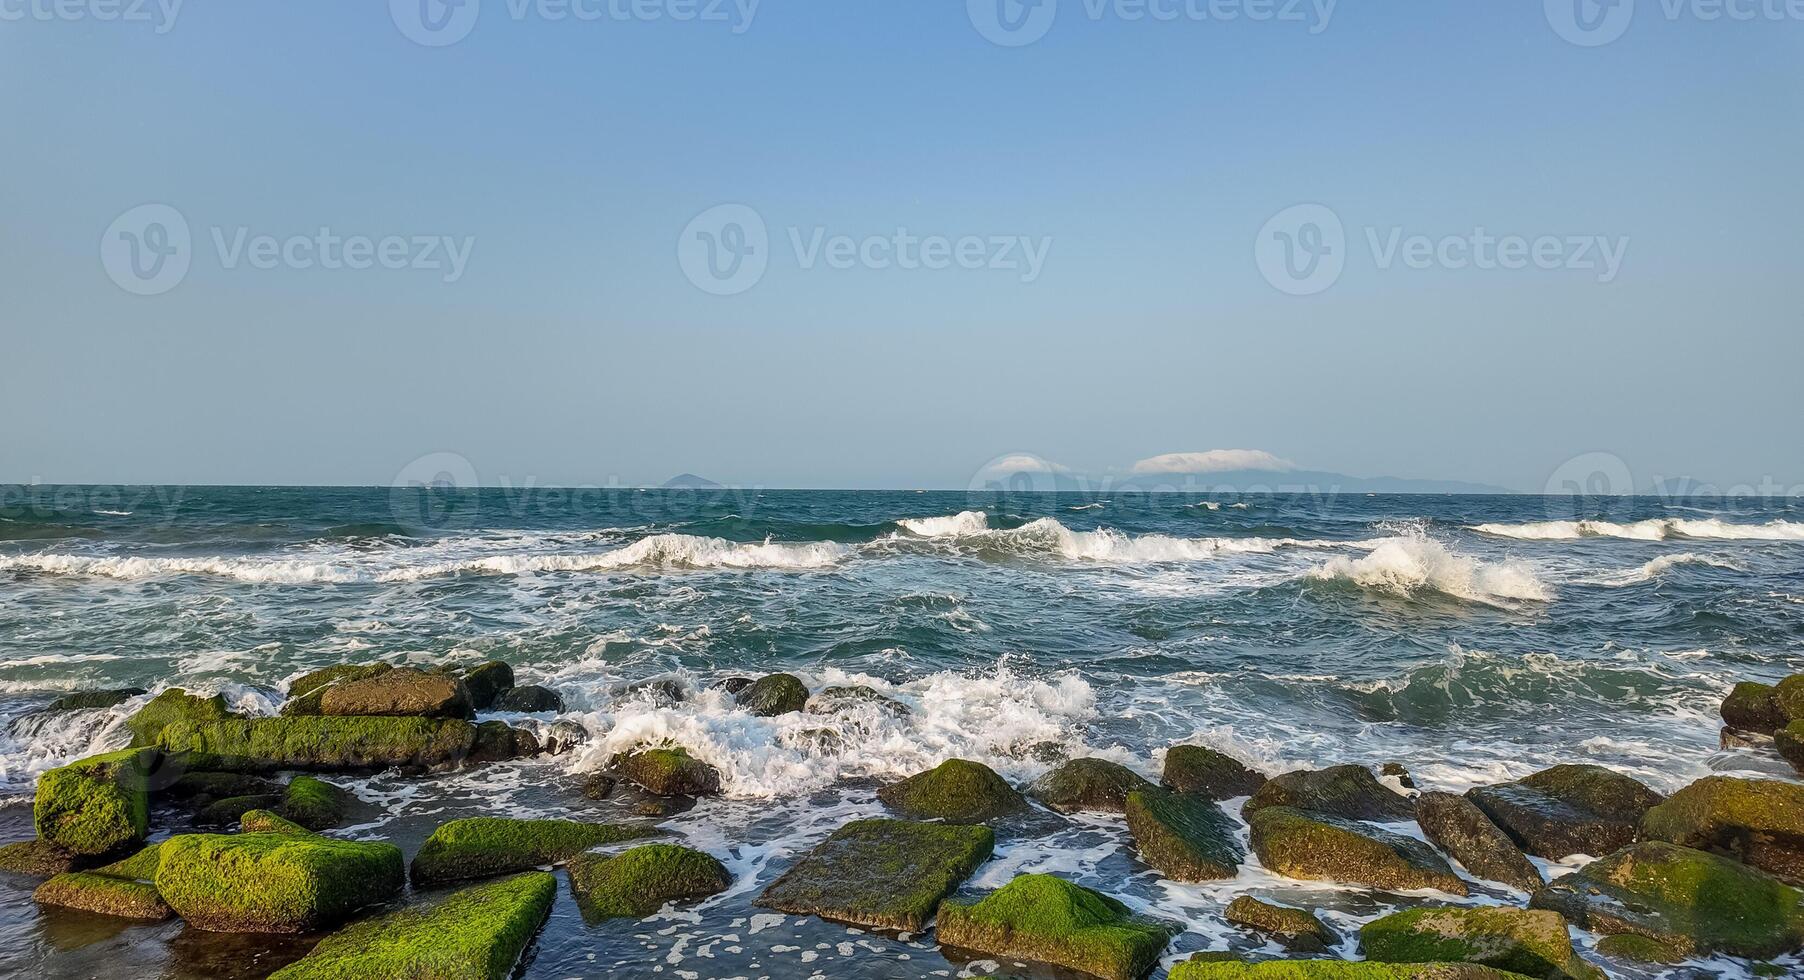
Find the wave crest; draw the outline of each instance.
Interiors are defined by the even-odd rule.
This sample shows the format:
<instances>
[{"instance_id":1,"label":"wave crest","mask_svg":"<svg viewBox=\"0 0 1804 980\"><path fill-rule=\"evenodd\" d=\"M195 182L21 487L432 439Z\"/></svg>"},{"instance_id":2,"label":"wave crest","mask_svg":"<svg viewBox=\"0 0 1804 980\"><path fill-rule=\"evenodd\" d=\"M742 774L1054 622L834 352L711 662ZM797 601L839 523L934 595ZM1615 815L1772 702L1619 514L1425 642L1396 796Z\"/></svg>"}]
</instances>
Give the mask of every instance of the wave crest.
<instances>
[{"instance_id":1,"label":"wave crest","mask_svg":"<svg viewBox=\"0 0 1804 980\"><path fill-rule=\"evenodd\" d=\"M1474 526L1471 530L1488 535L1525 540L1569 540L1590 537L1604 537L1652 541L1680 538L1717 540L1804 541L1804 524L1778 519L1762 524L1739 524L1712 518L1702 519L1658 518L1626 523L1593 520L1532 522L1521 524L1486 523Z\"/></svg>"},{"instance_id":2,"label":"wave crest","mask_svg":"<svg viewBox=\"0 0 1804 980\"><path fill-rule=\"evenodd\" d=\"M1454 551L1417 529L1378 542L1369 554L1356 558L1334 558L1305 573L1312 580L1345 581L1364 588L1408 596L1427 590L1461 599L1492 605L1510 601L1549 601L1553 594L1528 564L1513 559L1490 564Z\"/></svg>"}]
</instances>

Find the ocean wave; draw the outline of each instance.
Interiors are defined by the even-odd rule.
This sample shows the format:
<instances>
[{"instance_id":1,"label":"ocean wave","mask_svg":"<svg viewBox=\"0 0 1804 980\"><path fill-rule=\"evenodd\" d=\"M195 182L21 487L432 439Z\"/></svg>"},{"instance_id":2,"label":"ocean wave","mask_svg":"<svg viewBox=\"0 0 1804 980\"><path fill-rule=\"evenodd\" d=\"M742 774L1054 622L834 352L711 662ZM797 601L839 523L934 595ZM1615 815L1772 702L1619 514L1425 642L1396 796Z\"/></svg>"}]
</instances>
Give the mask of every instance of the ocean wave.
<instances>
[{"instance_id":1,"label":"ocean wave","mask_svg":"<svg viewBox=\"0 0 1804 980\"><path fill-rule=\"evenodd\" d=\"M1674 567L1686 565L1696 565L1732 571L1745 571L1741 566L1723 559L1686 552L1657 557L1636 568L1617 574L1594 579L1594 583L1610 586L1622 586L1653 581Z\"/></svg>"},{"instance_id":2,"label":"ocean wave","mask_svg":"<svg viewBox=\"0 0 1804 980\"><path fill-rule=\"evenodd\" d=\"M1470 530L1489 535L1526 540L1569 540L1590 537L1602 537L1654 541L1676 538L1728 540L1804 541L1804 524L1785 520L1775 520L1762 524L1741 524L1714 519L1657 518L1625 523L1594 520L1533 522L1521 524L1486 523L1474 526Z\"/></svg>"},{"instance_id":3,"label":"ocean wave","mask_svg":"<svg viewBox=\"0 0 1804 980\"><path fill-rule=\"evenodd\" d=\"M902 528L915 535L926 537L941 537L967 535L988 530L988 515L982 511L965 511L949 516L902 519L896 522Z\"/></svg>"},{"instance_id":4,"label":"ocean wave","mask_svg":"<svg viewBox=\"0 0 1804 980\"><path fill-rule=\"evenodd\" d=\"M1549 601L1553 594L1528 564L1512 560L1489 563L1454 551L1417 529L1378 542L1369 554L1356 558L1334 558L1306 572L1307 578L1325 581L1344 581L1364 588L1408 596L1429 590L1464 600L1494 605L1511 601Z\"/></svg>"},{"instance_id":5,"label":"ocean wave","mask_svg":"<svg viewBox=\"0 0 1804 980\"><path fill-rule=\"evenodd\" d=\"M1107 527L1091 531L1073 530L1052 517L1039 518L1017 528L991 529L984 513L972 511L948 517L901 521L919 535L942 539L972 549L1021 557L1053 557L1078 561L1125 563L1151 563L1202 560L1235 554L1272 554L1282 549L1360 547L1367 542L1251 537L1185 538L1161 534L1131 535Z\"/></svg>"}]
</instances>

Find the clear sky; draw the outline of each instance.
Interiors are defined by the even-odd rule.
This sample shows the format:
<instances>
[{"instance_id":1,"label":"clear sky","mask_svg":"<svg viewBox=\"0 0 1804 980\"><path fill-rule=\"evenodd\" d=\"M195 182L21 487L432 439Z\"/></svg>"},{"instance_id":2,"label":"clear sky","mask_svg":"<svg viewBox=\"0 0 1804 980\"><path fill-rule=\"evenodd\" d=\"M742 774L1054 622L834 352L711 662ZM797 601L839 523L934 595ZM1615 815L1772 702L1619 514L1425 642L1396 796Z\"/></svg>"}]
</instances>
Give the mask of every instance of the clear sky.
<instances>
[{"instance_id":1,"label":"clear sky","mask_svg":"<svg viewBox=\"0 0 1804 980\"><path fill-rule=\"evenodd\" d=\"M768 486L962 487L994 457L1023 452L1091 473L1170 453L1258 449L1310 469L1464 480L1537 490L1573 456L1608 452L1635 475L1804 484L1804 287L1797 230L1804 211L1804 6L1730 0L1741 21L1677 0L1608 7L1592 33L1543 3L1041 0L1041 6L854 0L577 0L422 0L307 2L125 3L148 19L99 20L118 0L0 0L0 405L0 481L386 484L422 454L457 453L488 483L653 484L681 471ZM172 242L168 208L189 228L188 248Z\"/></svg>"}]
</instances>

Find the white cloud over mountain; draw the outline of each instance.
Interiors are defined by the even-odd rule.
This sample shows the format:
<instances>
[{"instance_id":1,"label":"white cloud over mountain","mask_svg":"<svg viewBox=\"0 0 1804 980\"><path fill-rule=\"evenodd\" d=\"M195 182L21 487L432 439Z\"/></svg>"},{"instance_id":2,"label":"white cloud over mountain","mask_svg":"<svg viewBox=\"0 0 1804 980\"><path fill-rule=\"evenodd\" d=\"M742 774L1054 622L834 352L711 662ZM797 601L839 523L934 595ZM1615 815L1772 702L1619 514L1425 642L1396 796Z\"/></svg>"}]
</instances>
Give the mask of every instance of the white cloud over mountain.
<instances>
[{"instance_id":1,"label":"white cloud over mountain","mask_svg":"<svg viewBox=\"0 0 1804 980\"><path fill-rule=\"evenodd\" d=\"M1245 470L1268 471L1285 471L1297 469L1296 464L1261 450L1237 449L1217 449L1201 452L1168 453L1140 460L1133 464L1131 472L1144 475L1165 474L1196 474Z\"/></svg>"}]
</instances>

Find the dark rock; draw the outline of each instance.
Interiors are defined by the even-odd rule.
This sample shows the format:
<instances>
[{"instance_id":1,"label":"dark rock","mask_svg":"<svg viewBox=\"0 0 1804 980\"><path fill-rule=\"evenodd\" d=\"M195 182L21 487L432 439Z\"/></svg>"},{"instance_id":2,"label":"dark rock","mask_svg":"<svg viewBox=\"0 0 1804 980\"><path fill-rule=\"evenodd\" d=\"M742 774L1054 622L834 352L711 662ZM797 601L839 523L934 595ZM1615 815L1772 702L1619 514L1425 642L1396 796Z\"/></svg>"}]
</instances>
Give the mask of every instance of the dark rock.
<instances>
[{"instance_id":1,"label":"dark rock","mask_svg":"<svg viewBox=\"0 0 1804 980\"><path fill-rule=\"evenodd\" d=\"M1639 827L1643 838L1727 854L1795 886L1804 885L1804 785L1774 780L1755 780L1713 775L1696 781L1645 813Z\"/></svg>"},{"instance_id":2,"label":"dark rock","mask_svg":"<svg viewBox=\"0 0 1804 980\"><path fill-rule=\"evenodd\" d=\"M737 703L751 714L761 717L771 717L803 710L809 697L808 689L799 679L789 674L771 674L762 678L736 695Z\"/></svg>"},{"instance_id":3,"label":"dark rock","mask_svg":"<svg viewBox=\"0 0 1804 980\"><path fill-rule=\"evenodd\" d=\"M609 797L615 790L617 783L615 779L603 773L590 773L585 779L582 786L582 794L587 798L593 800L603 800Z\"/></svg>"},{"instance_id":4,"label":"dark rock","mask_svg":"<svg viewBox=\"0 0 1804 980\"><path fill-rule=\"evenodd\" d=\"M196 811L193 822L199 827L229 827L238 823L245 813L254 810L265 810L277 808L283 799L280 795L255 795L222 798Z\"/></svg>"},{"instance_id":5,"label":"dark rock","mask_svg":"<svg viewBox=\"0 0 1804 980\"><path fill-rule=\"evenodd\" d=\"M1557 860L1574 853L1597 855L1609 853L1635 840L1637 823L1648 809L1661 801L1661 796L1632 778L1596 765L1559 765L1514 782L1473 788L1466 795L1529 854Z\"/></svg>"},{"instance_id":6,"label":"dark rock","mask_svg":"<svg viewBox=\"0 0 1804 980\"><path fill-rule=\"evenodd\" d=\"M1463 796L1441 792L1427 792L1417 799L1417 821L1429 840L1459 861L1474 875L1532 893L1544 883L1540 873L1505 832L1499 828L1472 802Z\"/></svg>"},{"instance_id":7,"label":"dark rock","mask_svg":"<svg viewBox=\"0 0 1804 980\"><path fill-rule=\"evenodd\" d=\"M610 767L617 775L651 793L663 796L694 796L716 794L721 790L720 774L715 768L694 758L683 747L646 749L618 755L611 760Z\"/></svg>"},{"instance_id":8,"label":"dark rock","mask_svg":"<svg viewBox=\"0 0 1804 980\"><path fill-rule=\"evenodd\" d=\"M489 721L478 724L475 728L475 740L469 757L471 762L496 762L529 757L539 754L540 747L536 737L531 731L521 728L514 728L501 721Z\"/></svg>"},{"instance_id":9,"label":"dark rock","mask_svg":"<svg viewBox=\"0 0 1804 980\"><path fill-rule=\"evenodd\" d=\"M548 688L536 685L526 685L511 688L501 694L495 703L495 710L509 712L560 712L564 710L564 703L560 694Z\"/></svg>"},{"instance_id":10,"label":"dark rock","mask_svg":"<svg viewBox=\"0 0 1804 980\"><path fill-rule=\"evenodd\" d=\"M1128 794L1125 811L1128 825L1141 858L1171 880L1189 882L1234 878L1245 855L1237 839L1236 824L1210 800L1151 787Z\"/></svg>"},{"instance_id":11,"label":"dark rock","mask_svg":"<svg viewBox=\"0 0 1804 980\"><path fill-rule=\"evenodd\" d=\"M1487 966L1545 980L1608 980L1604 973L1578 956L1571 945L1565 921L1555 912L1505 908L1416 908L1388 915L1364 926L1360 932L1361 951L1369 961L1393 963L1428 963L1456 962Z\"/></svg>"},{"instance_id":12,"label":"dark rock","mask_svg":"<svg viewBox=\"0 0 1804 980\"><path fill-rule=\"evenodd\" d=\"M882 802L905 816L927 819L942 819L955 823L977 823L1025 810L1027 806L1025 799L994 771L980 763L954 758L930 770L880 788L877 795Z\"/></svg>"},{"instance_id":13,"label":"dark rock","mask_svg":"<svg viewBox=\"0 0 1804 980\"><path fill-rule=\"evenodd\" d=\"M867 819L843 825L763 892L756 904L761 907L872 928L920 932L930 920L940 901L958 887L992 852L995 837L987 827L925 823L886 819Z\"/></svg>"},{"instance_id":14,"label":"dark rock","mask_svg":"<svg viewBox=\"0 0 1804 980\"><path fill-rule=\"evenodd\" d=\"M668 706L684 702L687 697L686 689L680 681L670 678L659 678L632 683L622 686L614 693L617 699L634 699L647 701L657 706Z\"/></svg>"},{"instance_id":15,"label":"dark rock","mask_svg":"<svg viewBox=\"0 0 1804 980\"><path fill-rule=\"evenodd\" d=\"M1028 786L1027 794L1053 810L1063 813L1086 811L1124 813L1130 793L1155 788L1147 779L1119 764L1093 757L1070 760L1054 768Z\"/></svg>"},{"instance_id":16,"label":"dark rock","mask_svg":"<svg viewBox=\"0 0 1804 980\"><path fill-rule=\"evenodd\" d=\"M730 696L736 696L756 683L756 679L748 677L728 677L712 685L722 690Z\"/></svg>"},{"instance_id":17,"label":"dark rock","mask_svg":"<svg viewBox=\"0 0 1804 980\"><path fill-rule=\"evenodd\" d=\"M588 741L588 732L582 724L571 720L561 720L553 724L548 731L544 745L545 752L554 755L563 754Z\"/></svg>"},{"instance_id":18,"label":"dark rock","mask_svg":"<svg viewBox=\"0 0 1804 980\"><path fill-rule=\"evenodd\" d=\"M1684 951L1660 941L1632 933L1620 933L1603 937L1596 945L1597 953L1613 958L1641 964L1676 965L1683 962L1687 957Z\"/></svg>"},{"instance_id":19,"label":"dark rock","mask_svg":"<svg viewBox=\"0 0 1804 980\"><path fill-rule=\"evenodd\" d=\"M1339 942L1339 936L1313 913L1303 909L1273 905L1248 896L1240 896L1230 902L1224 911L1224 917L1228 922L1271 935L1292 952L1324 952Z\"/></svg>"},{"instance_id":20,"label":"dark rock","mask_svg":"<svg viewBox=\"0 0 1804 980\"><path fill-rule=\"evenodd\" d=\"M1222 753L1202 746L1178 745L1167 750L1161 784L1172 790L1219 800L1253 795L1264 785L1268 777Z\"/></svg>"},{"instance_id":21,"label":"dark rock","mask_svg":"<svg viewBox=\"0 0 1804 980\"><path fill-rule=\"evenodd\" d=\"M1273 873L1304 880L1326 880L1396 891L1433 887L1460 896L1468 895L1468 887L1432 848L1420 841L1351 820L1277 805L1256 810L1250 817L1252 844L1263 865Z\"/></svg>"},{"instance_id":22,"label":"dark rock","mask_svg":"<svg viewBox=\"0 0 1804 980\"><path fill-rule=\"evenodd\" d=\"M182 801L195 808L201 808L220 800L238 796L273 796L283 793L283 784L278 781L244 773L195 771L185 773L175 779L162 793L165 798Z\"/></svg>"},{"instance_id":23,"label":"dark rock","mask_svg":"<svg viewBox=\"0 0 1804 980\"><path fill-rule=\"evenodd\" d=\"M1719 733L1719 746L1725 750L1742 749L1765 749L1773 746L1774 737L1728 727L1723 727Z\"/></svg>"},{"instance_id":24,"label":"dark rock","mask_svg":"<svg viewBox=\"0 0 1804 980\"><path fill-rule=\"evenodd\" d=\"M1400 763L1394 762L1386 762L1380 768L1379 773L1381 777L1394 777L1400 786L1407 789L1415 789L1416 785L1407 768Z\"/></svg>"},{"instance_id":25,"label":"dark rock","mask_svg":"<svg viewBox=\"0 0 1804 980\"><path fill-rule=\"evenodd\" d=\"M1414 803L1381 784L1369 769L1356 765L1340 765L1321 770L1300 770L1286 773L1268 780L1245 804L1242 812L1248 815L1266 807L1278 806L1302 809L1351 819L1395 822L1414 819Z\"/></svg>"},{"instance_id":26,"label":"dark rock","mask_svg":"<svg viewBox=\"0 0 1804 980\"><path fill-rule=\"evenodd\" d=\"M1774 747L1779 755L1792 765L1799 773L1804 773L1804 721L1794 721L1774 734Z\"/></svg>"},{"instance_id":27,"label":"dark rock","mask_svg":"<svg viewBox=\"0 0 1804 980\"><path fill-rule=\"evenodd\" d=\"M779 734L779 740L789 746L819 755L827 755L837 753L844 749L846 739L833 728L821 727L807 729L786 731Z\"/></svg>"},{"instance_id":28,"label":"dark rock","mask_svg":"<svg viewBox=\"0 0 1804 980\"><path fill-rule=\"evenodd\" d=\"M593 923L620 917L642 918L658 911L666 902L703 898L730 888L732 877L718 859L701 851L670 844L650 844L636 847L617 855L584 854L572 860L569 869L573 892L586 922Z\"/></svg>"},{"instance_id":29,"label":"dark rock","mask_svg":"<svg viewBox=\"0 0 1804 980\"><path fill-rule=\"evenodd\" d=\"M1744 682L1736 684L1722 703L1720 711L1725 724L1731 728L1768 735L1787 724L1788 719L1778 700L1776 689L1772 686L1751 682Z\"/></svg>"},{"instance_id":30,"label":"dark rock","mask_svg":"<svg viewBox=\"0 0 1804 980\"><path fill-rule=\"evenodd\" d=\"M808 699L806 709L809 714L832 714L868 705L885 715L894 718L908 717L913 712L907 705L865 686L837 686L825 688Z\"/></svg>"},{"instance_id":31,"label":"dark rock","mask_svg":"<svg viewBox=\"0 0 1804 980\"><path fill-rule=\"evenodd\" d=\"M514 675L511 666L501 661L488 661L468 670L463 674L462 683L468 693L470 705L476 710L490 710L503 692L514 686Z\"/></svg>"},{"instance_id":32,"label":"dark rock","mask_svg":"<svg viewBox=\"0 0 1804 980\"><path fill-rule=\"evenodd\" d=\"M42 710L49 712L57 712L75 710L101 709L115 706L131 698L147 693L144 688L124 688L84 691L71 693L57 698Z\"/></svg>"}]
</instances>

